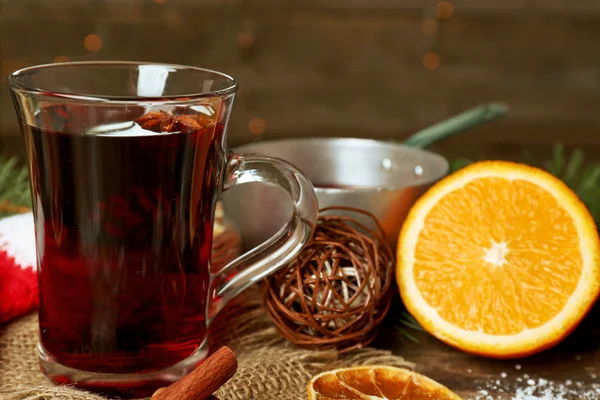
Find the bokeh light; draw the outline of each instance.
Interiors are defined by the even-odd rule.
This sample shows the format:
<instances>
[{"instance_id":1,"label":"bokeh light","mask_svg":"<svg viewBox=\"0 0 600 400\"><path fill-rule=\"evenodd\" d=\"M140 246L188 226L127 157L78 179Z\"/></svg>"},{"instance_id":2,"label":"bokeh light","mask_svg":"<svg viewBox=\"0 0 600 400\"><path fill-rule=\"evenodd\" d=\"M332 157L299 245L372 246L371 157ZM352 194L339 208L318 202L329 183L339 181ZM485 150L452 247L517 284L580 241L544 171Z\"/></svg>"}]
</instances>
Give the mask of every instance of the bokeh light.
<instances>
[{"instance_id":1,"label":"bokeh light","mask_svg":"<svg viewBox=\"0 0 600 400\"><path fill-rule=\"evenodd\" d=\"M98 35L94 34L90 34L85 37L84 41L84 45L85 49L91 52L96 52L100 50L102 46L102 41L100 37Z\"/></svg>"},{"instance_id":2,"label":"bokeh light","mask_svg":"<svg viewBox=\"0 0 600 400\"><path fill-rule=\"evenodd\" d=\"M433 52L428 52L430 53L425 54L422 61L425 68L429 70L433 70L437 69L440 65L440 59L439 55Z\"/></svg>"},{"instance_id":3,"label":"bokeh light","mask_svg":"<svg viewBox=\"0 0 600 400\"><path fill-rule=\"evenodd\" d=\"M245 32L240 32L237 36L237 41L239 46L244 49L248 49L254 46L255 42L255 36L253 33L244 31Z\"/></svg>"},{"instance_id":4,"label":"bokeh light","mask_svg":"<svg viewBox=\"0 0 600 400\"><path fill-rule=\"evenodd\" d=\"M251 133L255 135L259 135L264 133L266 129L266 125L265 121L261 118L256 117L252 119L249 123L249 129Z\"/></svg>"},{"instance_id":5,"label":"bokeh light","mask_svg":"<svg viewBox=\"0 0 600 400\"><path fill-rule=\"evenodd\" d=\"M436 13L439 19L448 19L452 16L453 12L453 5L448 1L444 0L439 2L436 7Z\"/></svg>"}]
</instances>

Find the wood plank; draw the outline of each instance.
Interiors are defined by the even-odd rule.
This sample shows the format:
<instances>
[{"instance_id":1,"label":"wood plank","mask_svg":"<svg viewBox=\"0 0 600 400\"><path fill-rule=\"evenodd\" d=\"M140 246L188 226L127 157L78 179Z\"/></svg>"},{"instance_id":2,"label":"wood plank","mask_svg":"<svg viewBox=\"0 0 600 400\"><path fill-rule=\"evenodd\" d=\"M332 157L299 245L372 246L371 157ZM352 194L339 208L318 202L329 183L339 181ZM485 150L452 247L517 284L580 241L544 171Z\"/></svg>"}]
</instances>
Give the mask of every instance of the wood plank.
<instances>
[{"instance_id":1,"label":"wood plank","mask_svg":"<svg viewBox=\"0 0 600 400\"><path fill-rule=\"evenodd\" d=\"M552 12L558 7L569 8L569 2L521 0L479 2L455 0L453 18L440 22L435 35L424 35L421 29L422 18L430 16L435 2L375 0L361 7L358 2L272 2L268 0L229 1L220 6L209 0L196 7L192 2L171 0L163 6L135 1L115 15L113 0L88 4L89 9L77 19L73 18L81 6L41 1L34 9L30 2L4 2L0 20L0 70L6 75L18 66L49 62L59 53L75 60L134 59L200 65L230 73L238 78L241 84L231 123L230 141L233 145L259 139L321 135L367 137L382 139L403 138L410 133L484 101L501 100L513 106L508 121L452 139L441 145L442 152L510 156L524 146L543 153L553 140L565 140L569 146L583 146L598 154L600 121L600 72L600 53L595 50L600 17L594 12L597 0L589 0L589 13L582 15L583 2L573 2L574 12ZM4 81L0 81L0 135L20 135ZM84 35L99 30L105 44L99 53L86 53L82 45ZM432 72L423 67L422 58L428 51L440 54L441 66ZM255 117L266 122L266 131L261 137L250 135L248 124ZM240 45L237 37L241 34L251 38L247 45ZM91 14L101 17L101 24L93 21ZM28 7L41 13L28 14ZM522 7L524 12L511 12Z\"/></svg>"}]
</instances>

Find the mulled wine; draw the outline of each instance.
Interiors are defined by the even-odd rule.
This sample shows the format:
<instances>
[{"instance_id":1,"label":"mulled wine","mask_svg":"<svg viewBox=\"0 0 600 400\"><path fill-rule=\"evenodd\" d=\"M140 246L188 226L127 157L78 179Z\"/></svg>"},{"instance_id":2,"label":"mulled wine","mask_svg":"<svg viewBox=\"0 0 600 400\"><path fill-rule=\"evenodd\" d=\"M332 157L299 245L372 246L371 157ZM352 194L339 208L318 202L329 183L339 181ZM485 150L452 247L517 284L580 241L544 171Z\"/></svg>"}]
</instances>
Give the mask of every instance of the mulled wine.
<instances>
[{"instance_id":1,"label":"mulled wine","mask_svg":"<svg viewBox=\"0 0 600 400\"><path fill-rule=\"evenodd\" d=\"M40 307L39 311L40 339L38 348L40 367L46 377L57 384L66 384L118 398L149 397L157 388L168 386L197 367L209 354L207 325L224 306L247 287L288 263L309 240L317 218L318 204L309 180L290 163L264 156L236 154L227 149L225 135L238 83L230 76L216 71L189 66L128 62L74 62L28 67L10 74L8 83L25 140L31 183L39 273ZM255 249L250 257L241 257L219 267L210 265L216 200L222 189L253 182L267 182L285 190L293 207L288 227L270 238L270 245Z\"/></svg>"},{"instance_id":2,"label":"mulled wine","mask_svg":"<svg viewBox=\"0 0 600 400\"><path fill-rule=\"evenodd\" d=\"M38 252L40 299L40 340L45 352L62 365L84 371L120 374L156 371L173 365L195 352L206 339L206 314L214 207L220 183L223 124L183 133L149 131L132 122L94 128L82 135L22 126L29 160Z\"/></svg>"}]
</instances>

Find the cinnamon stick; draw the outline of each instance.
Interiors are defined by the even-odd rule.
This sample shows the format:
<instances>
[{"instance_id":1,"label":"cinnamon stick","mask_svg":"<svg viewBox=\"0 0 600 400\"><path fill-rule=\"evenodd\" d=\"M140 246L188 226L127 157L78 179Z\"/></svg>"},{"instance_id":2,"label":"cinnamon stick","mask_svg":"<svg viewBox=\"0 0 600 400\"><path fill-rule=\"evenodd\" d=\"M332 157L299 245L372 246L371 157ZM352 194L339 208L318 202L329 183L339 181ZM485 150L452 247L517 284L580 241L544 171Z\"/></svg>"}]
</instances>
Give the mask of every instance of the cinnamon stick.
<instances>
[{"instance_id":1,"label":"cinnamon stick","mask_svg":"<svg viewBox=\"0 0 600 400\"><path fill-rule=\"evenodd\" d=\"M228 347L223 346L204 361L199 366L179 380L167 387L158 389L152 396L151 400L204 400L209 398L212 394L235 374L237 367L237 361L234 353Z\"/></svg>"}]
</instances>

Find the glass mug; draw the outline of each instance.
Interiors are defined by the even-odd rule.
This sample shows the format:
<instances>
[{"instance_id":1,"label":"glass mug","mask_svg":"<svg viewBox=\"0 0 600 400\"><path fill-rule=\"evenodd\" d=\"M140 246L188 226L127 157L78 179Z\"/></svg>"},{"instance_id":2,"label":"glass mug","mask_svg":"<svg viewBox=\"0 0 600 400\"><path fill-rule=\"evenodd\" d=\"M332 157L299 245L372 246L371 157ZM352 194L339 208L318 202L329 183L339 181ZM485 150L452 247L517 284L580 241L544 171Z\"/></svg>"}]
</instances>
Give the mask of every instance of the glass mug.
<instances>
[{"instance_id":1,"label":"glass mug","mask_svg":"<svg viewBox=\"0 0 600 400\"><path fill-rule=\"evenodd\" d=\"M158 387L168 385L196 367L208 355L207 326L228 301L255 282L289 262L308 240L315 226L318 209L312 184L300 171L284 161L263 155L236 155L226 148L226 131L237 85L233 78L218 72L185 66L121 62L82 62L35 66L12 73L8 80L25 143L29 168L36 239L40 297L39 320L40 330L39 355L42 372L55 383L66 383L100 393L125 397L147 396ZM210 259L215 207L219 193L235 185L262 181L284 188L295 206L290 222L271 239L217 271L210 271Z\"/></svg>"}]
</instances>

